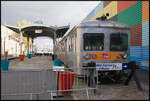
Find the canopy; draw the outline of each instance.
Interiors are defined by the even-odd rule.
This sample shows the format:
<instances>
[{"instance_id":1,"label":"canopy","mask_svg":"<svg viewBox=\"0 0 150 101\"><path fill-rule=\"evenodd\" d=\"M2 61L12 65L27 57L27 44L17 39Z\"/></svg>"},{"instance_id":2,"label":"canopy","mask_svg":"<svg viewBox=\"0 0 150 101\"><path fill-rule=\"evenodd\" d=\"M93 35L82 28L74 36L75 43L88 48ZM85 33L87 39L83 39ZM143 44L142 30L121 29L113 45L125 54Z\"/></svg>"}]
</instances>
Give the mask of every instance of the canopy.
<instances>
[{"instance_id":1,"label":"canopy","mask_svg":"<svg viewBox=\"0 0 150 101\"><path fill-rule=\"evenodd\" d=\"M29 37L33 38L41 36L45 36L49 37L54 38L54 33L56 33L56 38L60 38L61 37L66 33L70 26L69 25L67 26L63 26L59 27L49 26L41 24L30 24L32 25L28 25L21 27L17 27L9 25L7 25L5 26L14 31L15 31L15 32L20 34L20 30L22 32L24 37Z\"/></svg>"}]
</instances>

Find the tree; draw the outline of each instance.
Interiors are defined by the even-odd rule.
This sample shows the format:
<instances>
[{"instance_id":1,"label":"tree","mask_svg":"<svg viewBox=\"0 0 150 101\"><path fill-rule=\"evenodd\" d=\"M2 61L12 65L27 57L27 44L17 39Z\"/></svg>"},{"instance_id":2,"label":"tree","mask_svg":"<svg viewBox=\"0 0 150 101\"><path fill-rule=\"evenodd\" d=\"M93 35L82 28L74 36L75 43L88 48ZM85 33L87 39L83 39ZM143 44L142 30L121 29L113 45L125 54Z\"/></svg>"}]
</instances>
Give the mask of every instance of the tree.
<instances>
[{"instance_id":1,"label":"tree","mask_svg":"<svg viewBox=\"0 0 150 101\"><path fill-rule=\"evenodd\" d=\"M16 24L17 27L20 27L31 24L32 23L25 20L21 20L23 21L18 21Z\"/></svg>"}]
</instances>

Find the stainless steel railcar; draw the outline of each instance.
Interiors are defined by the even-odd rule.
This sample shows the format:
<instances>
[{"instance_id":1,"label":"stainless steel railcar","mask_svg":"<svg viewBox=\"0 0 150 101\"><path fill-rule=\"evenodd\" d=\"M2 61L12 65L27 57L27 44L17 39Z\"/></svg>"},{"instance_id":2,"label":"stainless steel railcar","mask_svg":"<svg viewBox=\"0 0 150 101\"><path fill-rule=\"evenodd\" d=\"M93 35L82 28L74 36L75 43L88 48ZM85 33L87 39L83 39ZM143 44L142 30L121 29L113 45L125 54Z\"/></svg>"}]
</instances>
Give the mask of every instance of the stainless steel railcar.
<instances>
[{"instance_id":1,"label":"stainless steel railcar","mask_svg":"<svg viewBox=\"0 0 150 101\"><path fill-rule=\"evenodd\" d=\"M118 71L120 70L127 69L127 65L129 57L130 32L130 28L126 25L118 22L113 21L109 21L93 20L94 21L89 21L83 22L76 26L65 36L62 39L56 47L57 51L56 53L59 59L61 59L64 63L70 67L88 67L88 64L92 62L95 63L97 69L102 72L107 71ZM83 73L80 70L79 74Z\"/></svg>"}]
</instances>

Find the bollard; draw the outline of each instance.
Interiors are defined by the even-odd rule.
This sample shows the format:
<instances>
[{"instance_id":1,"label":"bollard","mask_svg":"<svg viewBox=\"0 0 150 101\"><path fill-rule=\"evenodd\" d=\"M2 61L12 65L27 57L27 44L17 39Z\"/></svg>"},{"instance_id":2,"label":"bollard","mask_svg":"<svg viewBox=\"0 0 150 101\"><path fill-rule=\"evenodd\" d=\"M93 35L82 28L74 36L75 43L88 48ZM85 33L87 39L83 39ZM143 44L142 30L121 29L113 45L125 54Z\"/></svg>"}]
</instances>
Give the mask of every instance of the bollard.
<instances>
[{"instance_id":1,"label":"bollard","mask_svg":"<svg viewBox=\"0 0 150 101\"><path fill-rule=\"evenodd\" d=\"M27 54L28 59L31 59L32 54Z\"/></svg>"},{"instance_id":2,"label":"bollard","mask_svg":"<svg viewBox=\"0 0 150 101\"><path fill-rule=\"evenodd\" d=\"M1 67L2 71L7 71L9 66L9 60L2 60L1 63Z\"/></svg>"},{"instance_id":3,"label":"bollard","mask_svg":"<svg viewBox=\"0 0 150 101\"><path fill-rule=\"evenodd\" d=\"M20 61L24 61L24 56L25 55L21 54L19 56Z\"/></svg>"}]
</instances>

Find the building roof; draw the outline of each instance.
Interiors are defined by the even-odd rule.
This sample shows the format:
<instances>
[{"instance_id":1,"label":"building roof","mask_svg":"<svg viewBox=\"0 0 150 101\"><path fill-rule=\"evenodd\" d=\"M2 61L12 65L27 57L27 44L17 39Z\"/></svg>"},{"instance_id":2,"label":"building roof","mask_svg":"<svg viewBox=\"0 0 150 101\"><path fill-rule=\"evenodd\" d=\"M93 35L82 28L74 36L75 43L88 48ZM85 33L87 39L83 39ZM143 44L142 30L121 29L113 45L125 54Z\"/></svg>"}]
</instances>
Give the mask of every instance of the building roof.
<instances>
[{"instance_id":1,"label":"building roof","mask_svg":"<svg viewBox=\"0 0 150 101\"><path fill-rule=\"evenodd\" d=\"M12 30L19 34L20 34L20 31L22 31L24 37L31 37L33 38L41 36L45 36L49 37L54 38L54 32L56 32L56 37L59 38L61 37L66 33L70 26L69 25L67 26L63 26L59 27L49 26L41 24L30 24L32 25L28 25L21 27L17 27L9 25L7 25L5 26Z\"/></svg>"}]
</instances>

